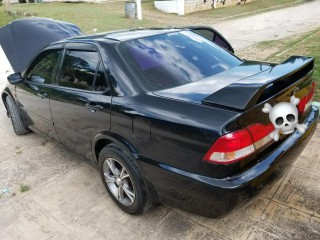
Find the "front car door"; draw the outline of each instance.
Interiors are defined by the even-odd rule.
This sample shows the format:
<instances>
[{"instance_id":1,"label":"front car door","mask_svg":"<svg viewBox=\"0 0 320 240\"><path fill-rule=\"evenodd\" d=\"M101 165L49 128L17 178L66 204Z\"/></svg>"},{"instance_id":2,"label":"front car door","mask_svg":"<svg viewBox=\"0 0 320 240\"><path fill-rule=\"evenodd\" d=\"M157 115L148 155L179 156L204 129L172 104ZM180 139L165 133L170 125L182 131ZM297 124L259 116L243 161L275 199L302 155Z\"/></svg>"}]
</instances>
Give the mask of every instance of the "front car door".
<instances>
[{"instance_id":1,"label":"front car door","mask_svg":"<svg viewBox=\"0 0 320 240\"><path fill-rule=\"evenodd\" d=\"M103 64L98 49L94 46L89 44L71 43L67 43L65 47L58 83L51 93L50 105L55 128L63 144L68 147L78 152L89 159L93 159L91 144L92 139L97 133L110 130L110 117L111 99L110 88L105 73L105 68Z\"/></svg>"},{"instance_id":2,"label":"front car door","mask_svg":"<svg viewBox=\"0 0 320 240\"><path fill-rule=\"evenodd\" d=\"M22 115L29 128L37 130L44 134L57 140L59 140L54 128L49 104L50 95L53 85L60 56L62 52L62 49L52 49L50 50L46 50L41 53L35 59L27 70L23 75L24 81L21 83L16 85L16 92Z\"/></svg>"}]
</instances>

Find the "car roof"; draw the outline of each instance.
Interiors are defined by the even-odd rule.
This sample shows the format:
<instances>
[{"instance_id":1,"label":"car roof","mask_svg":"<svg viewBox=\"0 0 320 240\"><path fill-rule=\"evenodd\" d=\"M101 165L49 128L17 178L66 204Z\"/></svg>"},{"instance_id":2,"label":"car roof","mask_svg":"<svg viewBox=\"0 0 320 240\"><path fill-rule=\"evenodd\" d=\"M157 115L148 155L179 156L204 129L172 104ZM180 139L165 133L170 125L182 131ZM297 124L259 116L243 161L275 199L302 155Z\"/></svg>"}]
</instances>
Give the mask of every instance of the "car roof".
<instances>
[{"instance_id":1,"label":"car roof","mask_svg":"<svg viewBox=\"0 0 320 240\"><path fill-rule=\"evenodd\" d=\"M113 40L121 42L135 39L147 37L162 34L179 31L182 29L172 28L152 28L148 29L138 28L140 29L124 30L100 33L89 35L84 35L72 38L65 39L69 41L76 40L98 40L103 41L104 39Z\"/></svg>"}]
</instances>

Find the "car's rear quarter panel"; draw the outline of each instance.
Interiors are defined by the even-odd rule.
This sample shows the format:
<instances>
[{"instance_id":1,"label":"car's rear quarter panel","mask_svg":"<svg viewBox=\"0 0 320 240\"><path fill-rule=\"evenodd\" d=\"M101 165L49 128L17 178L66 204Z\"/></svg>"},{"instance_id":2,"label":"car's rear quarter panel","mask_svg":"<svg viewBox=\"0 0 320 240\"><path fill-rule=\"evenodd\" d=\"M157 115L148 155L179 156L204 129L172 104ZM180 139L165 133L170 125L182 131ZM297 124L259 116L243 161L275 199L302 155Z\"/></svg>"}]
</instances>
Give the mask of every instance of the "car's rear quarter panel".
<instances>
[{"instance_id":1,"label":"car's rear quarter panel","mask_svg":"<svg viewBox=\"0 0 320 240\"><path fill-rule=\"evenodd\" d=\"M164 164L191 172L213 177L221 177L231 173L223 166L206 163L202 159L213 143L218 137L225 133L233 130L239 128L238 124L234 121L240 113L228 110L218 109L206 106L179 101L174 100L151 95L142 94L135 97L114 97L112 101L111 120L111 131L129 141L134 148L141 159L147 160L156 164ZM150 137L139 137L134 134L135 131L145 131L145 129L150 129ZM134 126L135 119L146 119L145 126L141 125L144 121L139 121L140 125ZM149 122L151 126L147 126ZM144 129L136 129L140 127Z\"/></svg>"}]
</instances>

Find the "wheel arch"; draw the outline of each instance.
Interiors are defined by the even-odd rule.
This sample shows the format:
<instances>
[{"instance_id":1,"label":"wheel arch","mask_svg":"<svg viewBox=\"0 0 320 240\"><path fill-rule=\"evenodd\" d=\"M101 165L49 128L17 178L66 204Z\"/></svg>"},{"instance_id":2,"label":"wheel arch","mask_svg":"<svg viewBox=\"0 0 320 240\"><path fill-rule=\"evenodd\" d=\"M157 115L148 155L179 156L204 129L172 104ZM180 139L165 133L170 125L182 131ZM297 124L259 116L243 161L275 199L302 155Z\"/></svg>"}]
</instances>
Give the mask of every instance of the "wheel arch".
<instances>
[{"instance_id":1,"label":"wheel arch","mask_svg":"<svg viewBox=\"0 0 320 240\"><path fill-rule=\"evenodd\" d=\"M102 132L97 134L96 134L92 141L92 150L94 158L95 163L99 166L98 160L99 158L99 154L104 147L113 143L124 149L133 155L134 159L137 160L137 155L138 153L134 146L128 141L123 137L117 134L109 132ZM149 201L153 204L157 204L158 203L158 199L156 191L153 185L141 167L139 167L142 172L145 186L146 186L147 193ZM138 161L135 162L139 165Z\"/></svg>"},{"instance_id":2,"label":"wheel arch","mask_svg":"<svg viewBox=\"0 0 320 240\"><path fill-rule=\"evenodd\" d=\"M9 89L7 88L2 92L1 97L1 98L6 109L7 113L7 115L9 114L8 109L6 102L6 98L9 96L13 99L14 99Z\"/></svg>"},{"instance_id":3,"label":"wheel arch","mask_svg":"<svg viewBox=\"0 0 320 240\"><path fill-rule=\"evenodd\" d=\"M95 163L98 163L99 155L99 154L104 147L110 144L114 143L120 147L126 150L130 153L135 157L137 154L137 152L133 145L123 137L117 134L116 134L109 132L102 132L97 134L96 134L92 141L92 150L94 158Z\"/></svg>"}]
</instances>

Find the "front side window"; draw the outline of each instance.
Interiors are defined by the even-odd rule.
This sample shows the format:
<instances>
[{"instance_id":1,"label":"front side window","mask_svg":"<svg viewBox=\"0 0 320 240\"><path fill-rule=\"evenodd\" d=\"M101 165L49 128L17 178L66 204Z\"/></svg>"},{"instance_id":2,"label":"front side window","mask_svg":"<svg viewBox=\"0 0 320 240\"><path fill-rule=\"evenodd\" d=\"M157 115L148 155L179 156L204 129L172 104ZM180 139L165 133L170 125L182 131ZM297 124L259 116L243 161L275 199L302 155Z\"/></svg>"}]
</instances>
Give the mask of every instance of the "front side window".
<instances>
[{"instance_id":1,"label":"front side window","mask_svg":"<svg viewBox=\"0 0 320 240\"><path fill-rule=\"evenodd\" d=\"M39 83L51 84L55 75L56 70L58 61L61 51L62 50L49 50L42 53L35 59L27 73L27 80L30 81L34 82Z\"/></svg>"},{"instance_id":2,"label":"front side window","mask_svg":"<svg viewBox=\"0 0 320 240\"><path fill-rule=\"evenodd\" d=\"M145 88L150 91L162 90L179 86L206 78L227 70L239 65L242 63L239 59L210 41L199 35L190 31L175 32L157 35L128 41L120 44L119 49L125 60L134 72L137 77Z\"/></svg>"},{"instance_id":3,"label":"front side window","mask_svg":"<svg viewBox=\"0 0 320 240\"><path fill-rule=\"evenodd\" d=\"M93 85L96 77L96 73L98 70L100 60L97 52L89 51L67 50L65 55L64 60L61 71L60 79L59 83L61 87L62 86L86 90L93 90Z\"/></svg>"}]
</instances>

